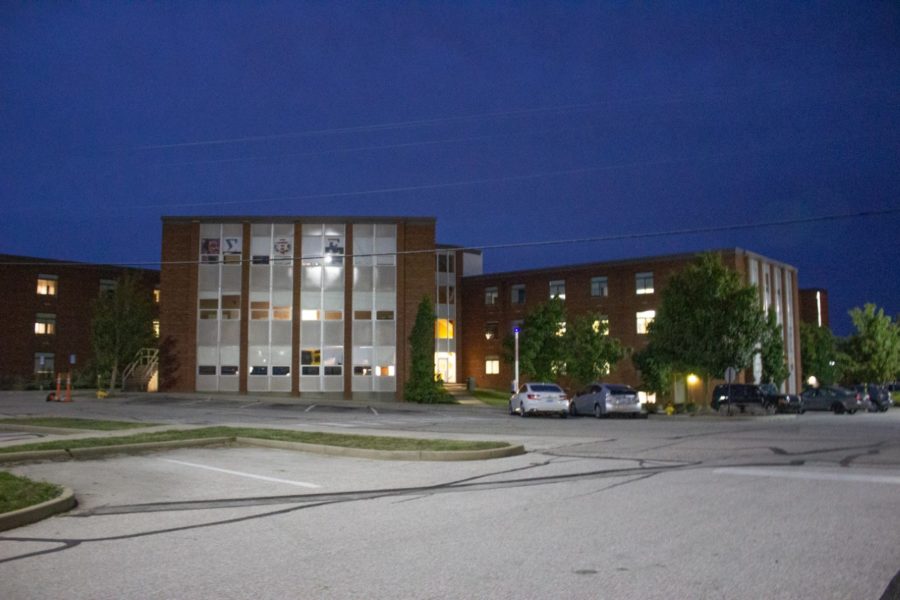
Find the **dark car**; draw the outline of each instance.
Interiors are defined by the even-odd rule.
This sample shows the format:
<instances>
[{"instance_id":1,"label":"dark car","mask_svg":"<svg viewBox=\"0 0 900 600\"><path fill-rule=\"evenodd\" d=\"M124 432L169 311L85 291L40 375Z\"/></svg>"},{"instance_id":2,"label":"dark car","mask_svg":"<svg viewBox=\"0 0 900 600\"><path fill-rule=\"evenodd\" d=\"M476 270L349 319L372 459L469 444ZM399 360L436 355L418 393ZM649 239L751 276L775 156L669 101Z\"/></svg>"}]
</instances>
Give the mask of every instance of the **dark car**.
<instances>
[{"instance_id":1,"label":"dark car","mask_svg":"<svg viewBox=\"0 0 900 600\"><path fill-rule=\"evenodd\" d=\"M803 402L803 410L816 410L831 411L837 414L847 413L853 414L864 407L861 393L836 386L825 386L817 388L810 388L804 391L801 395Z\"/></svg>"},{"instance_id":2,"label":"dark car","mask_svg":"<svg viewBox=\"0 0 900 600\"><path fill-rule=\"evenodd\" d=\"M711 401L712 410L719 410L726 407L735 407L741 412L746 412L747 408L755 407L764 410L768 413L773 413L778 409L777 399L769 396L763 392L759 385L753 384L720 384L714 388Z\"/></svg>"},{"instance_id":3,"label":"dark car","mask_svg":"<svg viewBox=\"0 0 900 600\"><path fill-rule=\"evenodd\" d=\"M866 399L868 400L867 410L871 412L886 412L892 404L892 399L890 390L885 386L880 386L873 384L867 385L858 385L853 388L864 397L864 404Z\"/></svg>"},{"instance_id":4,"label":"dark car","mask_svg":"<svg viewBox=\"0 0 900 600\"><path fill-rule=\"evenodd\" d=\"M760 384L759 388L766 397L770 405L774 405L778 413L794 413L801 414L803 411L803 402L801 396L797 394L782 394L773 383L767 383L765 384Z\"/></svg>"}]
</instances>

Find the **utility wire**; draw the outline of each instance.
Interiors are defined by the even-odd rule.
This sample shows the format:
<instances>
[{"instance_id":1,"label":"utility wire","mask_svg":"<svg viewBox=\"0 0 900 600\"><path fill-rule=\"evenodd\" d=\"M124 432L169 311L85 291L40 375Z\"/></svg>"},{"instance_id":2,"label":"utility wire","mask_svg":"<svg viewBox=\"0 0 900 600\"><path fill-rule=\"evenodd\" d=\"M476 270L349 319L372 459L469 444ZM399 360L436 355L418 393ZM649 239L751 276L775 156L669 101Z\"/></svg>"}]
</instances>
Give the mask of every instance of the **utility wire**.
<instances>
[{"instance_id":1,"label":"utility wire","mask_svg":"<svg viewBox=\"0 0 900 600\"><path fill-rule=\"evenodd\" d=\"M816 216L749 223L678 229L660 231L523 242L479 245L399 251L384 253L314 255L280 259L270 259L270 263L288 262L299 260L322 260L334 257L344 258L428 254L451 251L478 251L581 244L614 241L646 239L663 237L693 235L792 225L798 225L900 214L900 207ZM144 267L149 266L211 264L202 260L125 262L115 265L123 267ZM48 266L59 265L93 267L98 265L77 262L61 261L44 262L24 261L0 262L0 266ZM243 258L227 262L234 265L253 262L253 258ZM229 218L222 217L223 222Z\"/></svg>"}]
</instances>

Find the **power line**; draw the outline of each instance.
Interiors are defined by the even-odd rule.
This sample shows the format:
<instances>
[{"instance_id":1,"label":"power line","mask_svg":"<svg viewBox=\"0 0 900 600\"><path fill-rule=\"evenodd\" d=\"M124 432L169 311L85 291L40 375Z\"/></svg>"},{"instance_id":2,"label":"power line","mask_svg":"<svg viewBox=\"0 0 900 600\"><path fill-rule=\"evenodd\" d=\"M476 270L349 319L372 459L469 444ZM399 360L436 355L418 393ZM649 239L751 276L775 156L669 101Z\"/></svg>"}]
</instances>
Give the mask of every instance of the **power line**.
<instances>
[{"instance_id":1,"label":"power line","mask_svg":"<svg viewBox=\"0 0 900 600\"><path fill-rule=\"evenodd\" d=\"M323 259L327 256L344 258L428 254L450 251L478 251L581 244L703 234L793 225L798 225L900 214L900 207L816 216L749 223L678 229L659 231L548 240L465 246L457 247L399 251L384 253L313 255L281 259L271 259L271 263ZM210 263L199 260L136 262L124 262L117 265L102 265L113 267L139 267L172 265L181 266ZM0 262L0 266L50 266L57 265L93 267L97 265L87 263L60 261L45 262L25 261ZM227 264L253 263L253 258L241 258Z\"/></svg>"}]
</instances>

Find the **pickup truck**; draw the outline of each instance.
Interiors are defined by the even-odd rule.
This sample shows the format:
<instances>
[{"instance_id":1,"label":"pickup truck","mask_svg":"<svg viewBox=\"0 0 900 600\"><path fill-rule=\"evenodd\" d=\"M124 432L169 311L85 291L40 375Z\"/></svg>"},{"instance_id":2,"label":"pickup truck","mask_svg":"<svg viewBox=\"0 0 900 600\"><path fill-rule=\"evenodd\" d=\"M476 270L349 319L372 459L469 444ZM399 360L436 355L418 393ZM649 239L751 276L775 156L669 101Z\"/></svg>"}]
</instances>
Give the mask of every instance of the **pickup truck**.
<instances>
[{"instance_id":1,"label":"pickup truck","mask_svg":"<svg viewBox=\"0 0 900 600\"><path fill-rule=\"evenodd\" d=\"M729 405L737 407L740 412L745 412L747 407L758 407L770 415L779 412L803 412L802 399L796 394L781 394L774 384L718 384L714 389L711 402L711 407L716 410Z\"/></svg>"}]
</instances>

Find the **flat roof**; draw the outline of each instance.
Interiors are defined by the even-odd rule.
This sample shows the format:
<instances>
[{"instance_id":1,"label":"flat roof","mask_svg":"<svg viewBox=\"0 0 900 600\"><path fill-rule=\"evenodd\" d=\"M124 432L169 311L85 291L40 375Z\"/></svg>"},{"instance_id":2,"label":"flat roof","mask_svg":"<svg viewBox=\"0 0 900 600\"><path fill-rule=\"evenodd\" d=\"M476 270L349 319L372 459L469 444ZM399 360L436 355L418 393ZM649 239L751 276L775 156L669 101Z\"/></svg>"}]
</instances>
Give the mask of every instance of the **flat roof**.
<instances>
[{"instance_id":1,"label":"flat roof","mask_svg":"<svg viewBox=\"0 0 900 600\"><path fill-rule=\"evenodd\" d=\"M163 222L215 222L219 223L232 222L267 223L382 223L416 222L432 224L436 222L436 217L383 216L338 216L334 215L318 216L314 215L292 216L226 215L164 216L160 217Z\"/></svg>"},{"instance_id":2,"label":"flat roof","mask_svg":"<svg viewBox=\"0 0 900 600\"><path fill-rule=\"evenodd\" d=\"M692 252L663 255L657 255L611 260L543 267L534 269L526 269L485 273L480 275L464 276L465 279L487 279L499 277L523 276L581 270L594 267L609 267L667 261L689 261L701 254L707 253L720 254L733 254L737 256L747 256L768 262L789 270L796 272L796 267L741 248L734 247L703 250Z\"/></svg>"}]
</instances>

